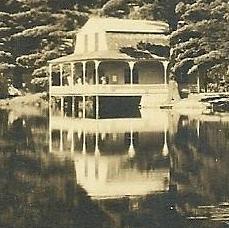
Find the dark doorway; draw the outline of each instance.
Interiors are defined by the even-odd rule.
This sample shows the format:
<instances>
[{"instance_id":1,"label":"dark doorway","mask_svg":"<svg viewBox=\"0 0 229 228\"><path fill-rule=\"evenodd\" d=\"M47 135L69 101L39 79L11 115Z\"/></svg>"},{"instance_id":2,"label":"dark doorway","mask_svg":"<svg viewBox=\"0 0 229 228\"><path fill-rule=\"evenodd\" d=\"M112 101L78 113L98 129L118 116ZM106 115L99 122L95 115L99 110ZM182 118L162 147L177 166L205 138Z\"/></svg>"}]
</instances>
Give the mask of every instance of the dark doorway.
<instances>
[{"instance_id":1,"label":"dark doorway","mask_svg":"<svg viewBox=\"0 0 229 228\"><path fill-rule=\"evenodd\" d=\"M133 73L133 84L138 84L139 82L139 77L138 70L134 68Z\"/></svg>"},{"instance_id":2,"label":"dark doorway","mask_svg":"<svg viewBox=\"0 0 229 228\"><path fill-rule=\"evenodd\" d=\"M124 74L124 78L125 84L130 84L130 69L125 69ZM139 76L138 71L139 70L135 69L133 71L133 84L138 84L139 82Z\"/></svg>"}]
</instances>

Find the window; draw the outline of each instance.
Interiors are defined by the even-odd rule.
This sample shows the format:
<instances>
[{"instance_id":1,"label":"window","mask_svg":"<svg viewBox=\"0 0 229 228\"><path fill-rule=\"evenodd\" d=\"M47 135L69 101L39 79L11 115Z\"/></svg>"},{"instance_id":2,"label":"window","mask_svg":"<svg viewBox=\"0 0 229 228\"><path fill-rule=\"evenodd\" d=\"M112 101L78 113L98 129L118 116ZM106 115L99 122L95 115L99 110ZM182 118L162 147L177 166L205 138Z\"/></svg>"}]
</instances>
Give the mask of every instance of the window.
<instances>
[{"instance_id":1,"label":"window","mask_svg":"<svg viewBox=\"0 0 229 228\"><path fill-rule=\"evenodd\" d=\"M84 51L87 52L88 52L88 37L87 33L84 37Z\"/></svg>"},{"instance_id":2,"label":"window","mask_svg":"<svg viewBox=\"0 0 229 228\"><path fill-rule=\"evenodd\" d=\"M95 51L98 51L99 47L99 34L97 33L95 33Z\"/></svg>"},{"instance_id":3,"label":"window","mask_svg":"<svg viewBox=\"0 0 229 228\"><path fill-rule=\"evenodd\" d=\"M112 75L112 81L116 83L117 83L118 79L117 75Z\"/></svg>"}]
</instances>

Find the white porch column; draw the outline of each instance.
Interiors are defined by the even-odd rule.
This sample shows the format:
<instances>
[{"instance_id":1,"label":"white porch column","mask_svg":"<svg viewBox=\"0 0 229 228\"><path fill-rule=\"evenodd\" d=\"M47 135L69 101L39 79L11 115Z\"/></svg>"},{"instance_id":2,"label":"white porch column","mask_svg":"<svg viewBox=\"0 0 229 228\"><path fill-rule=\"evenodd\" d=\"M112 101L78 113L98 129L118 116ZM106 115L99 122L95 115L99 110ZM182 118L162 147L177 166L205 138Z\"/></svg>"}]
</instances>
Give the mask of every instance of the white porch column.
<instances>
[{"instance_id":1,"label":"white porch column","mask_svg":"<svg viewBox=\"0 0 229 228\"><path fill-rule=\"evenodd\" d=\"M167 82L167 75L168 77L167 72L167 70L169 62L170 61L163 61L162 64L163 64L164 72L164 83L165 85L169 82Z\"/></svg>"},{"instance_id":2,"label":"white porch column","mask_svg":"<svg viewBox=\"0 0 229 228\"><path fill-rule=\"evenodd\" d=\"M101 62L96 60L95 63L95 84L98 85L99 83L99 77L98 68L100 63Z\"/></svg>"},{"instance_id":3,"label":"white porch column","mask_svg":"<svg viewBox=\"0 0 229 228\"><path fill-rule=\"evenodd\" d=\"M199 72L197 75L197 90L199 94L200 92L200 81Z\"/></svg>"},{"instance_id":4,"label":"white porch column","mask_svg":"<svg viewBox=\"0 0 229 228\"><path fill-rule=\"evenodd\" d=\"M51 119L51 105L49 105L49 151L51 154L52 150L52 127L51 122L52 124Z\"/></svg>"},{"instance_id":5,"label":"white porch column","mask_svg":"<svg viewBox=\"0 0 229 228\"><path fill-rule=\"evenodd\" d=\"M132 62L128 62L130 70L130 83L132 86L133 82L133 71L135 63L134 61L130 61Z\"/></svg>"},{"instance_id":6,"label":"white porch column","mask_svg":"<svg viewBox=\"0 0 229 228\"><path fill-rule=\"evenodd\" d=\"M60 106L61 110L61 117L65 116L64 115L64 97L61 97L60 99L61 103L60 105L61 107Z\"/></svg>"},{"instance_id":7,"label":"white porch column","mask_svg":"<svg viewBox=\"0 0 229 228\"><path fill-rule=\"evenodd\" d=\"M73 86L74 84L74 64L75 63L71 62L71 82L70 86Z\"/></svg>"},{"instance_id":8,"label":"white porch column","mask_svg":"<svg viewBox=\"0 0 229 228\"><path fill-rule=\"evenodd\" d=\"M59 64L60 72L60 86L63 86L63 64Z\"/></svg>"},{"instance_id":9,"label":"white porch column","mask_svg":"<svg viewBox=\"0 0 229 228\"><path fill-rule=\"evenodd\" d=\"M83 68L83 85L87 84L86 83L86 61L84 61L82 62Z\"/></svg>"},{"instance_id":10,"label":"white porch column","mask_svg":"<svg viewBox=\"0 0 229 228\"><path fill-rule=\"evenodd\" d=\"M96 116L95 115L96 119L99 119L99 96L96 96L96 102L95 107L96 105L95 110L96 108L96 114L95 112Z\"/></svg>"},{"instance_id":11,"label":"white porch column","mask_svg":"<svg viewBox=\"0 0 229 228\"><path fill-rule=\"evenodd\" d=\"M52 64L49 64L49 95L51 93L52 81ZM50 97L51 99L51 96Z\"/></svg>"},{"instance_id":12,"label":"white porch column","mask_svg":"<svg viewBox=\"0 0 229 228\"><path fill-rule=\"evenodd\" d=\"M83 118L87 117L86 116L86 109L85 111L86 107L86 99L84 95L83 97L83 106L82 104L83 108L82 106L83 111L82 109L83 113Z\"/></svg>"},{"instance_id":13,"label":"white porch column","mask_svg":"<svg viewBox=\"0 0 229 228\"><path fill-rule=\"evenodd\" d=\"M52 149L52 136L51 121L51 112L52 108L51 110L52 106L51 92L52 82L52 64L49 64L49 150L51 153Z\"/></svg>"},{"instance_id":14,"label":"white porch column","mask_svg":"<svg viewBox=\"0 0 229 228\"><path fill-rule=\"evenodd\" d=\"M75 117L75 98L76 97L72 96L72 117Z\"/></svg>"}]
</instances>

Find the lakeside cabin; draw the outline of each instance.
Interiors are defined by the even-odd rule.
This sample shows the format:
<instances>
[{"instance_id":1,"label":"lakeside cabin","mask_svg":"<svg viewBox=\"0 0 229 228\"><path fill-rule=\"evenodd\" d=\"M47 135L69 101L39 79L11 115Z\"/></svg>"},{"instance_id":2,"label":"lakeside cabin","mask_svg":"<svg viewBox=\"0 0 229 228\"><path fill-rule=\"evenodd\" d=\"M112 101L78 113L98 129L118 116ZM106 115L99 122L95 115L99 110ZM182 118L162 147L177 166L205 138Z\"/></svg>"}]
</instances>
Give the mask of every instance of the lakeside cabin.
<instances>
[{"instance_id":1,"label":"lakeside cabin","mask_svg":"<svg viewBox=\"0 0 229 228\"><path fill-rule=\"evenodd\" d=\"M112 104L119 105L124 102L130 107L141 105L142 106L158 106L166 102L168 98L168 76L167 71L168 61L166 58L155 55L149 58L135 58L121 52L120 49L124 47L131 47L136 48L137 44L141 42L164 46L168 46L169 42L166 34L168 33L169 27L167 23L159 21L135 20L111 18L91 18L79 31L77 34L74 53L49 61L49 87L50 97L60 97L62 106L65 97L77 98L81 97L84 108L86 97L94 97L96 113L98 114L100 105L109 106L110 109ZM58 73L55 72L58 67Z\"/></svg>"}]
</instances>

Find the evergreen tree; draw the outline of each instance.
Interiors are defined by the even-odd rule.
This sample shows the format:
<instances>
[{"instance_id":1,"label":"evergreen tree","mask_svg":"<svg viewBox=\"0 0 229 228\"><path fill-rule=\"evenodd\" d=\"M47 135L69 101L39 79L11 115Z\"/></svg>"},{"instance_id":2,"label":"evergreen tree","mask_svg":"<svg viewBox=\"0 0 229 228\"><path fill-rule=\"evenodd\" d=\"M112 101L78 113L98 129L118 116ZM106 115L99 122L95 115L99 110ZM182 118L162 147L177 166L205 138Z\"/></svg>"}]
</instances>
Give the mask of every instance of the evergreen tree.
<instances>
[{"instance_id":1,"label":"evergreen tree","mask_svg":"<svg viewBox=\"0 0 229 228\"><path fill-rule=\"evenodd\" d=\"M13 74L14 76L15 62L12 47L11 47L9 42L12 34L19 30L18 29L13 20L12 21L11 13L15 12L15 8L16 9L20 10L21 6L21 5L18 1L14 0L5 0L1 2L0 17L0 86L1 90L0 95L1 98L7 96L8 94L8 88L14 79Z\"/></svg>"},{"instance_id":2,"label":"evergreen tree","mask_svg":"<svg viewBox=\"0 0 229 228\"><path fill-rule=\"evenodd\" d=\"M188 75L192 76L198 73L206 81L214 81L223 75L227 78L229 73L228 67L229 27L228 28L229 17L228 0L166 0L162 1L158 0L88 0L86 1L80 0L4 0L1 2L0 21L0 85L2 89L2 97L7 89L3 89L3 84L6 88L10 81L17 87L21 87L24 81L27 87L35 91L39 91L47 89L47 79L46 68L48 60L69 54L73 52L75 30L80 27L86 22L88 13L94 13L100 8L103 16L110 16L137 19L160 20L168 22L172 31L171 44L172 48L171 57L172 72L176 77L178 81ZM147 50L150 54L159 54L167 57L167 48L151 46L153 44L138 44L137 56ZM124 46L122 51L133 52L133 50L126 50Z\"/></svg>"},{"instance_id":3,"label":"evergreen tree","mask_svg":"<svg viewBox=\"0 0 229 228\"><path fill-rule=\"evenodd\" d=\"M67 1L56 1L52 0L34 1L24 0L23 11L12 14L14 21L21 29L12 35L10 40L10 44L14 51L14 55L16 58L17 69L17 74L22 76L18 84L25 82L27 87L31 90L36 92L39 91L47 90L47 86L48 82L46 70L47 61L54 58L69 54L73 52L73 42L75 34L75 29L79 28L87 20L87 16L74 9L75 1L71 0Z\"/></svg>"},{"instance_id":4,"label":"evergreen tree","mask_svg":"<svg viewBox=\"0 0 229 228\"><path fill-rule=\"evenodd\" d=\"M160 20L168 22L171 26L173 29L176 24L177 20L175 13L175 7L179 0L165 0L161 1L157 0L112 0L105 2L107 3L103 5L102 10L102 14L106 16L122 17L134 19Z\"/></svg>"},{"instance_id":5,"label":"evergreen tree","mask_svg":"<svg viewBox=\"0 0 229 228\"><path fill-rule=\"evenodd\" d=\"M217 0L213 1L207 0L197 0L195 1L188 1L179 3L176 8L176 12L180 19L177 30L172 33L171 37L172 53L171 58L173 66L172 70L178 81L182 81L185 78L191 77L198 74L201 78L203 86L206 91L208 83L214 82L223 78L228 78L229 52L229 9L227 0Z\"/></svg>"}]
</instances>

